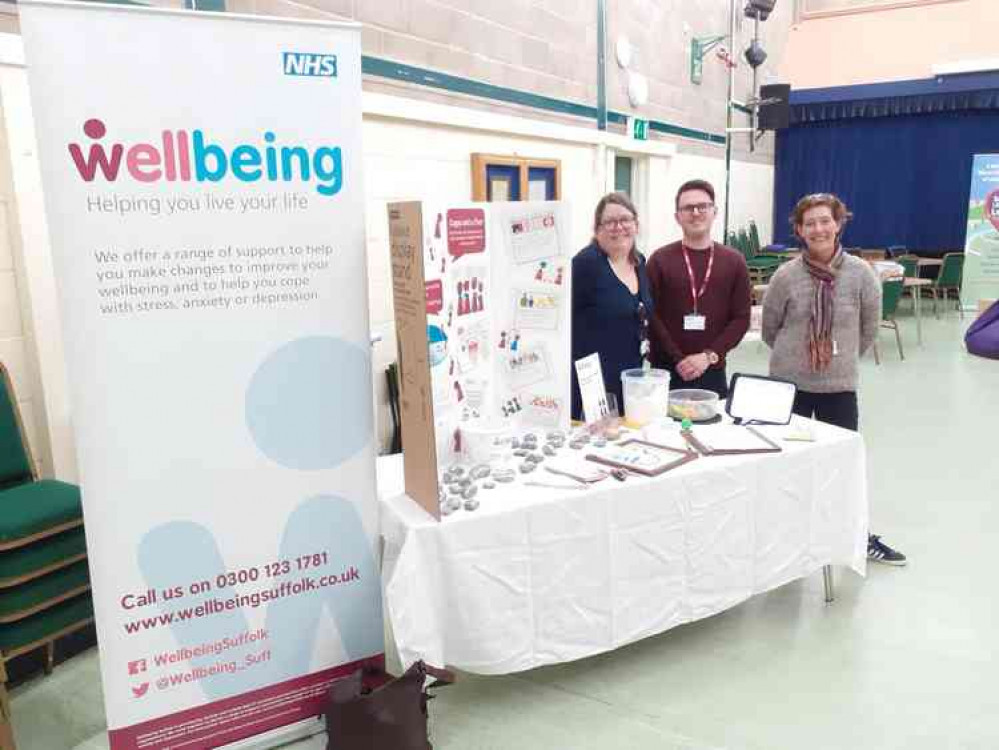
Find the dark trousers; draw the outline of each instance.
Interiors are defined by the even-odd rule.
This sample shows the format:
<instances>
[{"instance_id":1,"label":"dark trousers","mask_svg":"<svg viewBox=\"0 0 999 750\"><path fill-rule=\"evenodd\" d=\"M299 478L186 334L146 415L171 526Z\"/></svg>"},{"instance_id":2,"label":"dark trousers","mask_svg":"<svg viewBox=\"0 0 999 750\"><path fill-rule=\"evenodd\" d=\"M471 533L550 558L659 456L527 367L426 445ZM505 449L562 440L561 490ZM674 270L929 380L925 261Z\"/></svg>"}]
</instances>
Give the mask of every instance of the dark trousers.
<instances>
[{"instance_id":1,"label":"dark trousers","mask_svg":"<svg viewBox=\"0 0 999 750\"><path fill-rule=\"evenodd\" d=\"M700 389L712 391L718 395L720 399L726 399L728 395L728 385L725 367L710 367L698 378L685 382L678 373L673 365L667 365L670 375L670 390L685 389Z\"/></svg>"},{"instance_id":2,"label":"dark trousers","mask_svg":"<svg viewBox=\"0 0 999 750\"><path fill-rule=\"evenodd\" d=\"M857 431L859 426L859 416L857 395L855 391L828 393L813 393L799 390L796 394L793 410L795 414L831 424L848 430Z\"/></svg>"}]
</instances>

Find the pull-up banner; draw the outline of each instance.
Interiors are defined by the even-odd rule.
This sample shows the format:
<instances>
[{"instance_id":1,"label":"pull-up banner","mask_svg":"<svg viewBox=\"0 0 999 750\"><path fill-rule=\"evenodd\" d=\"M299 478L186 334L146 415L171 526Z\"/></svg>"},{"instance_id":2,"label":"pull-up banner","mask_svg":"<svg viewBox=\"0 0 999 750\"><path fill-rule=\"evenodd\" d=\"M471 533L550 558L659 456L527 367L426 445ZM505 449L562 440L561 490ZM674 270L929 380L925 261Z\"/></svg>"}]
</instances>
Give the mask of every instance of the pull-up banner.
<instances>
[{"instance_id":1,"label":"pull-up banner","mask_svg":"<svg viewBox=\"0 0 999 750\"><path fill-rule=\"evenodd\" d=\"M380 662L384 651L379 576L375 561L376 507L360 133L361 56L358 26L76 3L19 3L53 252L61 301L111 748L217 747L316 715L330 681L360 665Z\"/></svg>"},{"instance_id":2,"label":"pull-up banner","mask_svg":"<svg viewBox=\"0 0 999 750\"><path fill-rule=\"evenodd\" d=\"M973 160L965 248L965 258L961 288L962 305L966 309L975 309L980 302L991 302L999 298L999 154L975 154Z\"/></svg>"}]
</instances>

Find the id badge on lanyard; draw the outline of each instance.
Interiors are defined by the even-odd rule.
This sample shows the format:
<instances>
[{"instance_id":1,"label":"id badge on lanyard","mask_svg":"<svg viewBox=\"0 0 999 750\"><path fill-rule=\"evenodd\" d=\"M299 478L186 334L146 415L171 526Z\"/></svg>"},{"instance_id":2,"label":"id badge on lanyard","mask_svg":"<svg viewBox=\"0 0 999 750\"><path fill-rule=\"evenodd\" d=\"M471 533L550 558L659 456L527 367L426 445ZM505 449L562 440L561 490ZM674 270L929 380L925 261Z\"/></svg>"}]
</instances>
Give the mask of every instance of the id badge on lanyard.
<instances>
[{"instance_id":1,"label":"id badge on lanyard","mask_svg":"<svg viewBox=\"0 0 999 750\"><path fill-rule=\"evenodd\" d=\"M684 331L702 331L706 330L706 316L695 313L693 314L684 315Z\"/></svg>"},{"instance_id":2,"label":"id badge on lanyard","mask_svg":"<svg viewBox=\"0 0 999 750\"><path fill-rule=\"evenodd\" d=\"M698 312L698 302L706 291L713 270L714 252L713 242L709 250L708 263L703 282L698 291L689 253L687 247L683 246L684 257L690 283L693 306L693 313L684 316L684 331L706 331L706 316Z\"/></svg>"}]
</instances>

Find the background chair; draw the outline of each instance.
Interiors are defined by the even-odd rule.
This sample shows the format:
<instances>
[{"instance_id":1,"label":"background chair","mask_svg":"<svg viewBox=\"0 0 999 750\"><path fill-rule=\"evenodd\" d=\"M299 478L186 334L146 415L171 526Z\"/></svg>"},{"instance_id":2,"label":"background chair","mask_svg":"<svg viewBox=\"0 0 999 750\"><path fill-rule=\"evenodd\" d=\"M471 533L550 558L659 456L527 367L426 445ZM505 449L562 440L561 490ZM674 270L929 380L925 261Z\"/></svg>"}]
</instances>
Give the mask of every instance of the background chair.
<instances>
[{"instance_id":1,"label":"background chair","mask_svg":"<svg viewBox=\"0 0 999 750\"><path fill-rule=\"evenodd\" d=\"M28 447L13 387L7 369L0 363L0 528L0 661L5 661L42 647L46 648L45 672L50 673L54 663L54 642L63 636L88 626L94 620L79 488L59 480L39 479Z\"/></svg>"},{"instance_id":2,"label":"background chair","mask_svg":"<svg viewBox=\"0 0 999 750\"><path fill-rule=\"evenodd\" d=\"M948 300L950 291L954 292L957 299L957 307L961 318L963 318L963 311L960 300L960 293L963 273L964 253L947 253L942 257L943 263L933 285L928 287L933 295L934 303L934 314L939 317L937 305L938 296L942 295L944 302Z\"/></svg>"},{"instance_id":3,"label":"background chair","mask_svg":"<svg viewBox=\"0 0 999 750\"><path fill-rule=\"evenodd\" d=\"M918 256L911 254L903 254L891 259L903 266L904 270L903 274L905 278L919 278ZM903 294L907 294L915 305L914 294L921 293L918 287L911 287L903 290Z\"/></svg>"},{"instance_id":4,"label":"background chair","mask_svg":"<svg viewBox=\"0 0 999 750\"><path fill-rule=\"evenodd\" d=\"M882 281L882 318L880 322L880 327L890 328L894 330L901 361L905 360L899 325L895 319L895 315L903 289L903 281L899 278ZM880 355L877 340L875 340L874 347L875 362L880 365Z\"/></svg>"},{"instance_id":5,"label":"background chair","mask_svg":"<svg viewBox=\"0 0 999 750\"><path fill-rule=\"evenodd\" d=\"M748 230L744 229L729 232L727 243L742 253L747 263L751 286L767 284L775 271L785 259L760 252L759 237L755 224L751 222Z\"/></svg>"}]
</instances>

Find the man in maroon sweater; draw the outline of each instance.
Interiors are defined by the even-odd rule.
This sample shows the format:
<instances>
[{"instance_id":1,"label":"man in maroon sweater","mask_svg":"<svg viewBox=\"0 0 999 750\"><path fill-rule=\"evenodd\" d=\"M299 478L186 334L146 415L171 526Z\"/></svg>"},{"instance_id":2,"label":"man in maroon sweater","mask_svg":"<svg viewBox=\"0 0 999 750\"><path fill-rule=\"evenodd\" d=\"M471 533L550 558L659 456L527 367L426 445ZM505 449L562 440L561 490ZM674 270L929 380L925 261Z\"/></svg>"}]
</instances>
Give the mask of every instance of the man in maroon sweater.
<instances>
[{"instance_id":1,"label":"man in maroon sweater","mask_svg":"<svg viewBox=\"0 0 999 750\"><path fill-rule=\"evenodd\" d=\"M711 184L703 180L692 180L683 184L677 192L675 218L682 228L683 239L660 248L653 253L646 266L655 307L652 323L651 349L653 365L671 370L671 388L701 388L713 391L725 399L728 390L725 363L726 354L740 342L749 327L751 300L747 265L740 252L711 240L711 228L716 215L715 194Z\"/></svg>"}]
</instances>

